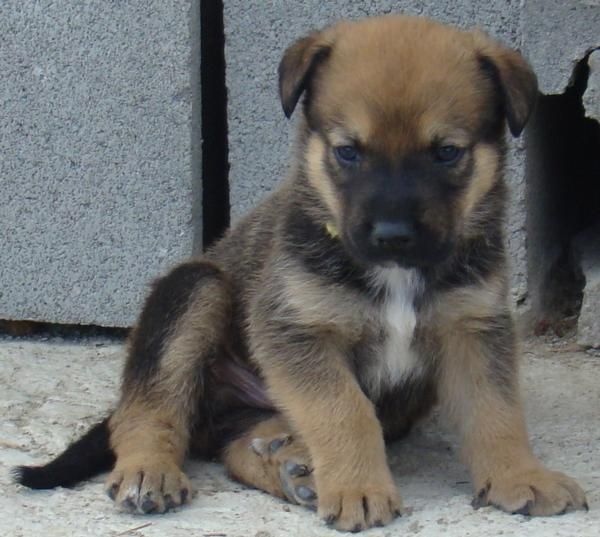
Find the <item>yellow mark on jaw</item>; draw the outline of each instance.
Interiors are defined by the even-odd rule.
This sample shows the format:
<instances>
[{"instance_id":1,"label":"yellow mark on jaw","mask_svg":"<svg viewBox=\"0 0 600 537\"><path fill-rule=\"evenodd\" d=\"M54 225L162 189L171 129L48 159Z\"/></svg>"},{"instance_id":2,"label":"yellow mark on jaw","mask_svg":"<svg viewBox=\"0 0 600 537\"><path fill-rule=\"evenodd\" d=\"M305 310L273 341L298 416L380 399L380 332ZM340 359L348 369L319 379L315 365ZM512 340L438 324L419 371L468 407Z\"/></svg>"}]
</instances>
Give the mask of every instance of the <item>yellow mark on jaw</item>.
<instances>
[{"instance_id":1,"label":"yellow mark on jaw","mask_svg":"<svg viewBox=\"0 0 600 537\"><path fill-rule=\"evenodd\" d=\"M328 234L331 238L336 239L339 237L339 232L336 226L333 222L330 221L325 224L326 230Z\"/></svg>"}]
</instances>

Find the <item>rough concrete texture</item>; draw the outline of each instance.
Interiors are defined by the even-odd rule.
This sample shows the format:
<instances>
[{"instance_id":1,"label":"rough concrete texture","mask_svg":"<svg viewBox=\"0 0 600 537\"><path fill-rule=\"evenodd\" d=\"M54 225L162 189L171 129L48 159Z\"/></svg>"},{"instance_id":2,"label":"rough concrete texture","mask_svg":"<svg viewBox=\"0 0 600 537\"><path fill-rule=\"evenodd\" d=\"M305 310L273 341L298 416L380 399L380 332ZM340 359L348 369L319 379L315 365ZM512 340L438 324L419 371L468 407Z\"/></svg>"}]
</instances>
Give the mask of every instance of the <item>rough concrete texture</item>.
<instances>
[{"instance_id":1,"label":"rough concrete texture","mask_svg":"<svg viewBox=\"0 0 600 537\"><path fill-rule=\"evenodd\" d=\"M2 194L0 318L118 326L131 325L149 280L175 261L191 253L195 230L193 208L197 196L191 150L192 131L197 132L196 89L192 87L192 76L197 71L198 3L194 0L135 0L107 3L100 0L73 3L48 0L3 0L0 4L0 69L3 81L0 96L3 119L0 140L0 181Z\"/></svg>"},{"instance_id":2,"label":"rough concrete texture","mask_svg":"<svg viewBox=\"0 0 600 537\"><path fill-rule=\"evenodd\" d=\"M583 59L589 51L600 46L600 0L524 0L523 5L522 27L523 35L522 43L524 51L536 69L541 92L545 94L563 94L570 81L576 64Z\"/></svg>"},{"instance_id":3,"label":"rough concrete texture","mask_svg":"<svg viewBox=\"0 0 600 537\"><path fill-rule=\"evenodd\" d=\"M402 0L375 0L360 2L341 0L326 2L311 0L300 2L290 0L268 3L257 0L225 0L225 17L228 105L230 174L232 217L234 221L256 204L286 173L290 144L293 137L293 126L285 119L278 100L277 85L277 67L284 49L294 40L311 30L322 27L341 18L355 18L393 12L428 16L463 27L478 26L511 46L518 46L521 38L520 17L520 3L508 0L487 2L464 0L453 2ZM525 230L525 208L524 149L521 142L515 142L510 149L506 175L511 183L511 199L507 230L507 236L513 273L512 288L514 303L524 297L527 291L527 272Z\"/></svg>"},{"instance_id":4,"label":"rough concrete texture","mask_svg":"<svg viewBox=\"0 0 600 537\"><path fill-rule=\"evenodd\" d=\"M582 99L586 114L586 116L600 122L600 50L596 50L592 52L588 58L589 74L587 87Z\"/></svg>"},{"instance_id":5,"label":"rough concrete texture","mask_svg":"<svg viewBox=\"0 0 600 537\"><path fill-rule=\"evenodd\" d=\"M520 138L511 140L508 145L507 157L505 169L505 176L509 185L505 233L506 245L509 254L508 258L510 270L511 298L511 305L520 307L524 312L529 306L527 298L529 292L528 283L528 257L526 227L527 210L526 193L527 186L526 181L526 152L525 133Z\"/></svg>"},{"instance_id":6,"label":"rough concrete texture","mask_svg":"<svg viewBox=\"0 0 600 537\"><path fill-rule=\"evenodd\" d=\"M575 244L580 259L581 269L585 277L585 285L582 304L577 327L577 342L583 346L600 348L600 223L577 237Z\"/></svg>"},{"instance_id":7,"label":"rough concrete texture","mask_svg":"<svg viewBox=\"0 0 600 537\"><path fill-rule=\"evenodd\" d=\"M120 346L101 340L70 342L58 340L30 341L0 340L0 464L0 534L8 537L55 536L97 536L244 537L299 537L341 535L325 528L313 513L228 481L220 464L192 462L186 467L198 492L188 506L164 516L135 516L116 512L103 491L102 476L71 490L29 491L11 483L8 472L13 465L45 462L102 416L115 400L122 353ZM591 510L550 518L531 519L520 515L508 515L489 508L474 511L470 506L471 493L465 468L457 461L454 438L429 421L407 439L391 448L388 457L410 513L386 528L372 530L365 535L385 537L396 535L426 536L511 535L579 537L600 536L600 390L600 362L597 357L573 350L572 344L528 343L524 345L523 383L532 442L536 452L550 467L565 470L579 480L587 494Z\"/></svg>"},{"instance_id":8,"label":"rough concrete texture","mask_svg":"<svg viewBox=\"0 0 600 537\"><path fill-rule=\"evenodd\" d=\"M586 281L582 306L578 322L578 343L585 346L600 347L600 224L589 230L579 241L579 247L581 254L581 265ZM583 103L587 117L600 121L600 49L589 54L588 63L590 69L587 87L583 97Z\"/></svg>"}]
</instances>

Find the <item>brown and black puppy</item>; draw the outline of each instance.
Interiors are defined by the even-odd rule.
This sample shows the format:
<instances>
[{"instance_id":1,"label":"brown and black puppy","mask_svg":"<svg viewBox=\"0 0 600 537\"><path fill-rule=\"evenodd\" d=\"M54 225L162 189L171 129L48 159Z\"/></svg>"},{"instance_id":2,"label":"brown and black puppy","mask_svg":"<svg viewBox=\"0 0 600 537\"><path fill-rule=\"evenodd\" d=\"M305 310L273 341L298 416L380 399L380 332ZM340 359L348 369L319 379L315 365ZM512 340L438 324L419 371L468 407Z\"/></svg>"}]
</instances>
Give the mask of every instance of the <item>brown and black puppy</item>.
<instances>
[{"instance_id":1,"label":"brown and black puppy","mask_svg":"<svg viewBox=\"0 0 600 537\"><path fill-rule=\"evenodd\" d=\"M385 441L399 438L436 403L461 434L463 454L472 476L477 505L492 504L509 512L550 515L587 507L583 491L569 476L547 470L531 453L520 403L514 330L507 299L506 260L502 234L506 188L503 173L505 124L515 136L522 132L537 95L536 78L522 57L477 32L463 32L420 18L391 16L337 24L298 41L287 50L280 65L280 95L287 117L304 95L296 156L289 179L201 259L190 261L156 282L130 340L120 402L113 414L46 467L19 469L19 482L34 487L69 485L98 471L111 469L107 491L122 509L140 512L162 512L189 499L191 485L181 469L185 454L221 455L231 475L248 484L294 502L317 506L319 515L340 530L356 530L389 523L402 510L400 497L386 461Z\"/></svg>"}]
</instances>

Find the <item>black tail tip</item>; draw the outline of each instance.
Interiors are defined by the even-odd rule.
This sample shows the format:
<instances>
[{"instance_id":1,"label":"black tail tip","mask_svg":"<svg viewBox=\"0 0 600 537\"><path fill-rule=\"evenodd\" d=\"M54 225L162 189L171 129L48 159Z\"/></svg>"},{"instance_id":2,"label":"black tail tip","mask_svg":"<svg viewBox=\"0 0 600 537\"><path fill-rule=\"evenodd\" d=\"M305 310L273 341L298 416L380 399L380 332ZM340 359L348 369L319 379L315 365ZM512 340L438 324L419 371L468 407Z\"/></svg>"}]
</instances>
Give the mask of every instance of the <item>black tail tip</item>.
<instances>
[{"instance_id":1,"label":"black tail tip","mask_svg":"<svg viewBox=\"0 0 600 537\"><path fill-rule=\"evenodd\" d=\"M43 467L23 466L19 466L12 469L10 473L13 480L17 483L32 489L45 489L52 488L57 485L49 483Z\"/></svg>"}]
</instances>

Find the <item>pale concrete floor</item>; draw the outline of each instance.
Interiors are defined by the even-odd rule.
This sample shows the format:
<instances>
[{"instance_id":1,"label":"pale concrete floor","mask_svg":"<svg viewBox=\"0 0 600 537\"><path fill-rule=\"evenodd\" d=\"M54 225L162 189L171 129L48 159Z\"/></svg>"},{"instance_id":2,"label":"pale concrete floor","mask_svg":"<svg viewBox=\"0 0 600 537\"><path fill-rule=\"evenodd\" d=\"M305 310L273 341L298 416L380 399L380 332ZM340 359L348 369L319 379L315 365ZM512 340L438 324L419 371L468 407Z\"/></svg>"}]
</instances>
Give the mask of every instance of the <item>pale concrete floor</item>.
<instances>
[{"instance_id":1,"label":"pale concrete floor","mask_svg":"<svg viewBox=\"0 0 600 537\"><path fill-rule=\"evenodd\" d=\"M60 339L27 341L0 339L0 488L0 535L9 537L26 536L93 536L246 537L340 535L324 527L314 514L229 481L218 464L191 463L187 469L198 491L191 504L177 512L161 516L136 516L117 513L102 491L102 476L73 490L29 491L12 484L8 470L15 465L46 461L105 413L115 401L123 353L121 347L105 340L65 341ZM588 495L590 511L539 519L507 515L488 508L475 511L470 507L471 494L465 470L456 460L452 439L430 423L390 450L391 465L410 513L386 528L370 530L368 536L496 536L503 535L600 537L600 357L573 351L571 346L529 342L524 345L524 383L531 435L535 451L549 466L566 471L578 479Z\"/></svg>"}]
</instances>

